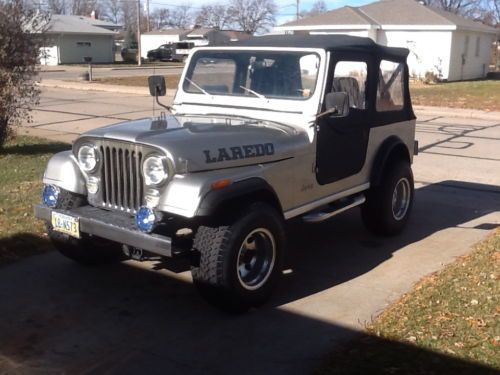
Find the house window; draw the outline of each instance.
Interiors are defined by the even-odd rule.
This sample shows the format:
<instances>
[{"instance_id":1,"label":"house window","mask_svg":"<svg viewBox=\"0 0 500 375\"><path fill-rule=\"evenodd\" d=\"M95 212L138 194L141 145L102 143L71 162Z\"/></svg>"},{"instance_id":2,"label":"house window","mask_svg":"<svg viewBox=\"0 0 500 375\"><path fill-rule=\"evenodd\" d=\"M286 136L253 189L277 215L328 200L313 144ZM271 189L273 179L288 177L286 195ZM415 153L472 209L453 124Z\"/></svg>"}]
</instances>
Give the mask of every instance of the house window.
<instances>
[{"instance_id":1,"label":"house window","mask_svg":"<svg viewBox=\"0 0 500 375\"><path fill-rule=\"evenodd\" d=\"M478 57L479 57L480 51L480 36L477 36L476 41L475 56Z\"/></svg>"},{"instance_id":2,"label":"house window","mask_svg":"<svg viewBox=\"0 0 500 375\"><path fill-rule=\"evenodd\" d=\"M380 64L379 75L376 103L376 110L380 112L401 110L404 108L404 104L405 80L403 79L404 67L403 63L394 62L386 60L382 60Z\"/></svg>"},{"instance_id":3,"label":"house window","mask_svg":"<svg viewBox=\"0 0 500 375\"><path fill-rule=\"evenodd\" d=\"M355 61L339 61L335 67L332 89L333 92L347 92L349 99L349 108L366 109L366 99L365 95L367 75L367 65L365 62Z\"/></svg>"},{"instance_id":4,"label":"house window","mask_svg":"<svg viewBox=\"0 0 500 375\"><path fill-rule=\"evenodd\" d=\"M91 47L91 42L76 42L77 47Z\"/></svg>"},{"instance_id":5,"label":"house window","mask_svg":"<svg viewBox=\"0 0 500 375\"><path fill-rule=\"evenodd\" d=\"M467 35L465 36L464 47L464 56L467 56L468 55L469 45L469 35Z\"/></svg>"}]
</instances>

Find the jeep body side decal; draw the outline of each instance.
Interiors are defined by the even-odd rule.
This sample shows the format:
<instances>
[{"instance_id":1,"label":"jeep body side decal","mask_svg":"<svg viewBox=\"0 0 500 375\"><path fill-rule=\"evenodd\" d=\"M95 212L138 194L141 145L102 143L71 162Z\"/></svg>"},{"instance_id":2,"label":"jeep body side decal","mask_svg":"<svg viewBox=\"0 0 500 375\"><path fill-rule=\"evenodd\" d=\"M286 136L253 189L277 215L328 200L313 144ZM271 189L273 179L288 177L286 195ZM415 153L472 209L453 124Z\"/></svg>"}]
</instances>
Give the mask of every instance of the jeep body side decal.
<instances>
[{"instance_id":1,"label":"jeep body side decal","mask_svg":"<svg viewBox=\"0 0 500 375\"><path fill-rule=\"evenodd\" d=\"M206 150L202 150L205 156L205 160L207 164L211 163L241 159L265 156L269 155L273 155L275 151L273 143L266 143L264 144L257 144L249 145L237 146L226 148L220 148L216 151Z\"/></svg>"}]
</instances>

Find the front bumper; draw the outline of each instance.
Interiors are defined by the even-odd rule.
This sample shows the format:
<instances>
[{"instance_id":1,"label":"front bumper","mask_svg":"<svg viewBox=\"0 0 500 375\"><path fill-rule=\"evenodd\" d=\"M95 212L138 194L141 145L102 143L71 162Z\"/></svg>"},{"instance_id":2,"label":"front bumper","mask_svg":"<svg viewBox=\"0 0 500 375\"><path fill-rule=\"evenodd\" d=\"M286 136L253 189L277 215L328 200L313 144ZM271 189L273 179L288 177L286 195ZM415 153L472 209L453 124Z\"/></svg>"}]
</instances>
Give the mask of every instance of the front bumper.
<instances>
[{"instance_id":1,"label":"front bumper","mask_svg":"<svg viewBox=\"0 0 500 375\"><path fill-rule=\"evenodd\" d=\"M108 211L91 206L85 206L74 208L71 211L59 209L52 209L43 205L34 205L34 216L40 219L51 222L52 211L59 212L71 216L79 218L80 232L89 234L133 247L139 248L164 257L173 257L172 242L171 238L156 234L148 234L141 232L135 228L133 217L116 212Z\"/></svg>"}]
</instances>

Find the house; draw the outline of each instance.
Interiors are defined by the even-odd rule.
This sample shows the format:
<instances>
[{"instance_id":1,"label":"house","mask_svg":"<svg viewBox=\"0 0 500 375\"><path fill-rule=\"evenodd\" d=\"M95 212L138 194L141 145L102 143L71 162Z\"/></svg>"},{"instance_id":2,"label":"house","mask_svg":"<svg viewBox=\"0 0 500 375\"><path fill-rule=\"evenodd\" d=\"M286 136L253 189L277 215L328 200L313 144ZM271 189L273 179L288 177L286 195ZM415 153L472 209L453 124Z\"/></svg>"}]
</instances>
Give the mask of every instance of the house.
<instances>
[{"instance_id":1,"label":"house","mask_svg":"<svg viewBox=\"0 0 500 375\"><path fill-rule=\"evenodd\" d=\"M275 28L274 32L279 33L340 34L368 37L380 44L395 47L404 47L410 50L408 60L410 75L421 78L428 72L432 72L444 80L452 81L485 77L488 71L492 44L499 30L475 21L441 10L430 7L413 0L382 0L359 7L344 7L313 16L286 23Z\"/></svg>"},{"instance_id":2,"label":"house","mask_svg":"<svg viewBox=\"0 0 500 375\"><path fill-rule=\"evenodd\" d=\"M190 30L178 29L168 29L143 33L141 36L141 55L143 58L147 58L147 51L158 48L161 44L170 44L178 42L192 42L196 46L227 43L225 42L243 40L253 37L251 35L242 31L230 30L222 30L211 28L196 27Z\"/></svg>"},{"instance_id":3,"label":"house","mask_svg":"<svg viewBox=\"0 0 500 375\"><path fill-rule=\"evenodd\" d=\"M44 38L40 63L44 65L50 65L84 63L84 57L91 57L93 63L112 63L114 59L113 43L116 32L122 26L105 21L82 16L52 15L46 32Z\"/></svg>"}]
</instances>

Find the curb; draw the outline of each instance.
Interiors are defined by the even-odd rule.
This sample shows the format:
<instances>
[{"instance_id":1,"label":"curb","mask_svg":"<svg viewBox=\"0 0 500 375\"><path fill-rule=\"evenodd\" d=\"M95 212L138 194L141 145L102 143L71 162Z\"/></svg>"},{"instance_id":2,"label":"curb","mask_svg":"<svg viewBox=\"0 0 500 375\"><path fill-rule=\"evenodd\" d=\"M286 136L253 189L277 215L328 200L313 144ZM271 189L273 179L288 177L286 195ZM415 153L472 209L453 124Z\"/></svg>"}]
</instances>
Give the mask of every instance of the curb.
<instances>
[{"instance_id":1,"label":"curb","mask_svg":"<svg viewBox=\"0 0 500 375\"><path fill-rule=\"evenodd\" d=\"M454 108L444 107L437 107L416 105L412 107L417 114L417 115L438 116L450 117L459 118L473 118L478 119L500 121L500 112L492 111L485 111L469 109Z\"/></svg>"}]
</instances>

